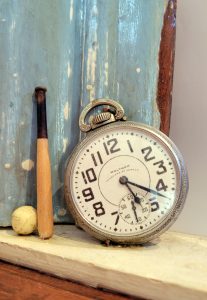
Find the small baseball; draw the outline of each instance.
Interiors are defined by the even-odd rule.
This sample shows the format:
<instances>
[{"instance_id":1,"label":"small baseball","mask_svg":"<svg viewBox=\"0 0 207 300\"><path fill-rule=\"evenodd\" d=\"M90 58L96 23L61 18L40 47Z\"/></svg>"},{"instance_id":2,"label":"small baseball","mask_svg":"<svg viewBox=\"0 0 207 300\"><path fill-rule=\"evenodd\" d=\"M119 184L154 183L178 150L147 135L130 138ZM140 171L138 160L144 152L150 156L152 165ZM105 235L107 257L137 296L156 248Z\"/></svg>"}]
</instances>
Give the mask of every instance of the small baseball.
<instances>
[{"instance_id":1,"label":"small baseball","mask_svg":"<svg viewBox=\"0 0 207 300\"><path fill-rule=\"evenodd\" d=\"M23 206L14 210L14 211L12 214L12 227L14 231L18 234L23 235L28 235L32 233L37 227L37 214L36 209L31 206Z\"/></svg>"}]
</instances>

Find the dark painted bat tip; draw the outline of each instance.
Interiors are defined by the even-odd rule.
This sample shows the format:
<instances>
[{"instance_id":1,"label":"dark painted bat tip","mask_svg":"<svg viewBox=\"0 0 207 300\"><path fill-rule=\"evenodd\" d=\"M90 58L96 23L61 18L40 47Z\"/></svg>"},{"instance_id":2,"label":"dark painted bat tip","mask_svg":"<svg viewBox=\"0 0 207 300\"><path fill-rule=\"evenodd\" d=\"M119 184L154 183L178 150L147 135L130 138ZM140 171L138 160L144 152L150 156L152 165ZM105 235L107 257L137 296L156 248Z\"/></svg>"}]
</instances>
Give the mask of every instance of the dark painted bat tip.
<instances>
[{"instance_id":1,"label":"dark painted bat tip","mask_svg":"<svg viewBox=\"0 0 207 300\"><path fill-rule=\"evenodd\" d=\"M39 86L35 87L35 92L42 91L46 92L47 90L47 88L43 86Z\"/></svg>"}]
</instances>

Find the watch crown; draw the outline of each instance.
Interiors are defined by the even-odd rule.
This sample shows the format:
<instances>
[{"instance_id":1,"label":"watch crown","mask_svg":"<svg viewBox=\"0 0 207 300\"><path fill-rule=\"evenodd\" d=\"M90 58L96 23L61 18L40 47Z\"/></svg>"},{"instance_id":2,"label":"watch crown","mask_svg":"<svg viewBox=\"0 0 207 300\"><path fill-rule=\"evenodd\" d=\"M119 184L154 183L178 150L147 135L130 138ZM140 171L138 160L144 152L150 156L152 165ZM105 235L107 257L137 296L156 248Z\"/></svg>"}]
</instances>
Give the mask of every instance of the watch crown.
<instances>
[{"instance_id":1,"label":"watch crown","mask_svg":"<svg viewBox=\"0 0 207 300\"><path fill-rule=\"evenodd\" d=\"M116 121L115 117L112 113L108 112L103 112L101 113L91 117L89 120L90 120L91 128L94 129L101 126L109 123L114 122Z\"/></svg>"},{"instance_id":2,"label":"watch crown","mask_svg":"<svg viewBox=\"0 0 207 300\"><path fill-rule=\"evenodd\" d=\"M109 112L104 112L102 113L101 113L95 116L93 116L92 123L95 125L111 120L109 121L115 121L115 119L113 115ZM110 119L113 118L113 120Z\"/></svg>"}]
</instances>

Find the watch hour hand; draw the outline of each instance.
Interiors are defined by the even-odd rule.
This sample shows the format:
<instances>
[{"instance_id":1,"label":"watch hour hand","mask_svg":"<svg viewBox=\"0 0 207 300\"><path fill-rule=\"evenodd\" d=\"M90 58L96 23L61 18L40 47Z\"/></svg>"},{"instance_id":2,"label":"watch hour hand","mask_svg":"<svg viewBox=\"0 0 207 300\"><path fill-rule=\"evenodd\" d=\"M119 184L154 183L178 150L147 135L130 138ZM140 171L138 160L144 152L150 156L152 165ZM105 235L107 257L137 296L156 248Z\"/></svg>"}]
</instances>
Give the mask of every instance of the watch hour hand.
<instances>
[{"instance_id":1,"label":"watch hour hand","mask_svg":"<svg viewBox=\"0 0 207 300\"><path fill-rule=\"evenodd\" d=\"M128 184L126 184L127 187L133 196L134 197L134 201L139 204L141 205L141 200L132 190Z\"/></svg>"},{"instance_id":2,"label":"watch hour hand","mask_svg":"<svg viewBox=\"0 0 207 300\"><path fill-rule=\"evenodd\" d=\"M133 195L134 199L135 202L141 205L141 199L133 192L131 188L128 184L128 181L122 180L122 179L127 177L123 176L121 178L120 176L119 182L124 185L126 185L126 186L132 195Z\"/></svg>"}]
</instances>

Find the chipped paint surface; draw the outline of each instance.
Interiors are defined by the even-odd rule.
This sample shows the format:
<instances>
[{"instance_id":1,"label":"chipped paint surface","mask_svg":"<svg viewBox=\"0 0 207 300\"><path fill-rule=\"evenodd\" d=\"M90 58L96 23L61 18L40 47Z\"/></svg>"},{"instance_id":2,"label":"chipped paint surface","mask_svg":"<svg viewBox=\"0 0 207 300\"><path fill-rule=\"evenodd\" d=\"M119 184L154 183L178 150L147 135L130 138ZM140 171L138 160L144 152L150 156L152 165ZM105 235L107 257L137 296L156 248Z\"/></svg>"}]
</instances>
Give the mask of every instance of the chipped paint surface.
<instances>
[{"instance_id":1,"label":"chipped paint surface","mask_svg":"<svg viewBox=\"0 0 207 300\"><path fill-rule=\"evenodd\" d=\"M34 167L34 161L33 161L29 159L25 160L21 163L21 165L23 170L27 171L31 171Z\"/></svg>"},{"instance_id":2,"label":"chipped paint surface","mask_svg":"<svg viewBox=\"0 0 207 300\"><path fill-rule=\"evenodd\" d=\"M159 127L160 117L156 104L156 99L158 68L158 58L160 38L163 22L163 17L168 1L166 0L159 0L155 1L151 0L145 1L143 0L107 1L93 1L85 2L84 27L84 38L83 42L84 54L82 64L83 67L81 103L82 107L94 98L100 98L105 97L117 99L121 102L126 109L126 113L130 119L145 123Z\"/></svg>"},{"instance_id":3,"label":"chipped paint surface","mask_svg":"<svg viewBox=\"0 0 207 300\"><path fill-rule=\"evenodd\" d=\"M153 125L159 127L160 118L156 102L159 45L163 18L168 0L119 0L115 1L107 0L61 0L27 1L4 0L0 2L0 45L1 49L0 58L1 71L4 75L0 82L0 121L1 125L0 138L0 152L1 180L4 184L0 185L0 207L4 207L0 212L0 225L9 225L11 212L15 207L27 204L36 206L36 180L35 176L36 148L36 106L32 98L35 85L42 85L47 86L47 110L48 128L53 184L53 198L55 210L55 221L72 221L65 212L63 188L65 162L72 150L79 140L78 120L80 111L90 100L103 97L117 99L122 103L129 119Z\"/></svg>"},{"instance_id":4,"label":"chipped paint surface","mask_svg":"<svg viewBox=\"0 0 207 300\"><path fill-rule=\"evenodd\" d=\"M62 208L58 210L58 215L61 216L65 216L67 212L66 209Z\"/></svg>"},{"instance_id":5,"label":"chipped paint surface","mask_svg":"<svg viewBox=\"0 0 207 300\"><path fill-rule=\"evenodd\" d=\"M67 101L64 107L64 119L67 120L68 120L69 112L69 105Z\"/></svg>"},{"instance_id":6,"label":"chipped paint surface","mask_svg":"<svg viewBox=\"0 0 207 300\"><path fill-rule=\"evenodd\" d=\"M9 163L5 163L4 165L5 169L11 169L11 164Z\"/></svg>"},{"instance_id":7,"label":"chipped paint surface","mask_svg":"<svg viewBox=\"0 0 207 300\"><path fill-rule=\"evenodd\" d=\"M72 0L70 2L70 7L69 16L70 22L72 22L74 13L74 1Z\"/></svg>"},{"instance_id":8,"label":"chipped paint surface","mask_svg":"<svg viewBox=\"0 0 207 300\"><path fill-rule=\"evenodd\" d=\"M68 138L63 138L63 153L65 153L68 145Z\"/></svg>"},{"instance_id":9,"label":"chipped paint surface","mask_svg":"<svg viewBox=\"0 0 207 300\"><path fill-rule=\"evenodd\" d=\"M68 78L70 78L72 74L72 71L71 67L70 62L68 62L67 71Z\"/></svg>"}]
</instances>

